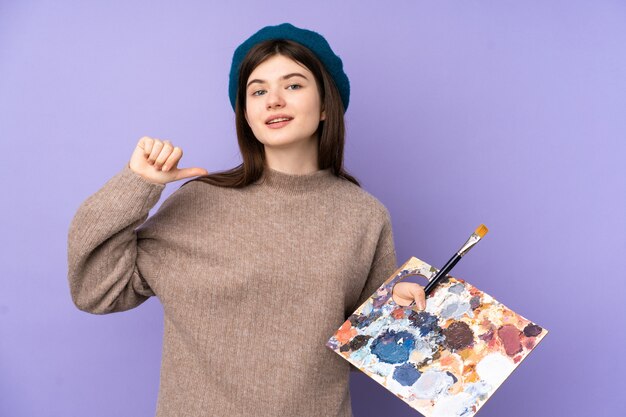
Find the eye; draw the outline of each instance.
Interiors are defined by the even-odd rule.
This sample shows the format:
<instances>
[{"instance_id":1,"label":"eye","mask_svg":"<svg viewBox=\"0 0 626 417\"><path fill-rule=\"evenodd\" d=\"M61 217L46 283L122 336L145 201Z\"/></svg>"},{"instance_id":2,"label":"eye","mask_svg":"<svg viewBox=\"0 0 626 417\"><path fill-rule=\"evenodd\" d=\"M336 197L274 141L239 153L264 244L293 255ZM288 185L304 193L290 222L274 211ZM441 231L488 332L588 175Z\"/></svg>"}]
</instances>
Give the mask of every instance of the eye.
<instances>
[{"instance_id":1,"label":"eye","mask_svg":"<svg viewBox=\"0 0 626 417\"><path fill-rule=\"evenodd\" d=\"M292 84L287 87L287 88L294 87L299 87L295 89L299 89L303 87L299 84ZM265 91L266 90L258 90L253 92L250 94L254 96L258 96L261 94L257 94L257 93Z\"/></svg>"}]
</instances>

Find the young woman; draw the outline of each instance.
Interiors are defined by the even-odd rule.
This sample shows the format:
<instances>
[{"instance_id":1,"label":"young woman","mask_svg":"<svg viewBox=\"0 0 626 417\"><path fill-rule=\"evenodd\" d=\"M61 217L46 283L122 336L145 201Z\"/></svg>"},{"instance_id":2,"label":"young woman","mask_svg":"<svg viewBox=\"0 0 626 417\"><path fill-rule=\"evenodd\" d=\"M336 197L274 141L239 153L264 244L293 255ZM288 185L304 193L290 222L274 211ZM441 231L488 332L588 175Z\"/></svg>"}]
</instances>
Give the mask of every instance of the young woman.
<instances>
[{"instance_id":1,"label":"young woman","mask_svg":"<svg viewBox=\"0 0 626 417\"><path fill-rule=\"evenodd\" d=\"M68 275L72 298L77 308L97 315L134 309L151 296L157 296L164 307L164 338L157 416L351 416L349 385L349 364L324 345L353 311L365 301L397 268L391 221L386 207L359 186L358 181L343 169L344 115L349 100L349 85L340 60L320 34L285 23L261 29L236 49L231 68L229 94L236 116L237 135L243 163L233 169L209 175L203 168L178 168L183 151L168 140L141 137L127 165L80 206L70 225L68 244ZM424 309L425 301L421 285L401 282L394 287L393 297L398 304ZM158 211L147 220L149 210L157 203L166 183L192 177L163 202Z\"/></svg>"}]
</instances>

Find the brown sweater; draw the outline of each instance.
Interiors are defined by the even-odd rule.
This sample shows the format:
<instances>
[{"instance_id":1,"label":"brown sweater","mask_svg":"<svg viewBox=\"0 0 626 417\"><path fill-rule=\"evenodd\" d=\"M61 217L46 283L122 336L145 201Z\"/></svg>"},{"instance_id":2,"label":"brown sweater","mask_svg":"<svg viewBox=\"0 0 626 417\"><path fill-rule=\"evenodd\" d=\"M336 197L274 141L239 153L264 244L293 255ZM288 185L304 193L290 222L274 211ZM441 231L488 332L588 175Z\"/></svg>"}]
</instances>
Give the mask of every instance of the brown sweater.
<instances>
[{"instance_id":1,"label":"brown sweater","mask_svg":"<svg viewBox=\"0 0 626 417\"><path fill-rule=\"evenodd\" d=\"M81 204L71 222L68 237L68 277L72 300L79 309L94 314L120 312L136 307L154 295L158 297L164 309L164 331L160 385L157 406L157 417L237 417L352 417L348 371L357 369L324 345L353 311L369 297L397 268L391 222L387 208L368 192L346 180L335 176L329 169L299 176L268 169L263 180L242 189L223 188L192 180L176 190L149 219L149 210L157 203L165 186L148 181L126 166Z\"/></svg>"}]
</instances>

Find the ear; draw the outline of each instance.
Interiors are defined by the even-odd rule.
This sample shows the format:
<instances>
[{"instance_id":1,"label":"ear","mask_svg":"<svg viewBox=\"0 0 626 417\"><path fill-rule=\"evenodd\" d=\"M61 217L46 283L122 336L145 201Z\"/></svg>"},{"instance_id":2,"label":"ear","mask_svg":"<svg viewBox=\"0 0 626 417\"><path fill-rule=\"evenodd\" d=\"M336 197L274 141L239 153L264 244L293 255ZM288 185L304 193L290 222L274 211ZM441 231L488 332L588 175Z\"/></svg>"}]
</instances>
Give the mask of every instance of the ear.
<instances>
[{"instance_id":1,"label":"ear","mask_svg":"<svg viewBox=\"0 0 626 417\"><path fill-rule=\"evenodd\" d=\"M320 121L322 121L326 119L326 117L325 110L322 110L320 118Z\"/></svg>"}]
</instances>

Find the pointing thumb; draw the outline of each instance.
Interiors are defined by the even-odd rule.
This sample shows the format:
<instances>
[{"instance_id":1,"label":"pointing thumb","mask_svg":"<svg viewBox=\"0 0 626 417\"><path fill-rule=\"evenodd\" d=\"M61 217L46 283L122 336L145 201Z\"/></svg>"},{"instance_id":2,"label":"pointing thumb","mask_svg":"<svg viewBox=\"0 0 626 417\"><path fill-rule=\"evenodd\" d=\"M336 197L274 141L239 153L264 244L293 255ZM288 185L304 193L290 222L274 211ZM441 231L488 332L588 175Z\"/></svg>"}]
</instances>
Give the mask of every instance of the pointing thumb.
<instances>
[{"instance_id":1,"label":"pointing thumb","mask_svg":"<svg viewBox=\"0 0 626 417\"><path fill-rule=\"evenodd\" d=\"M202 168L195 167L193 168L187 168L179 169L179 178L177 179L182 179L197 176L209 175L208 171Z\"/></svg>"}]
</instances>

